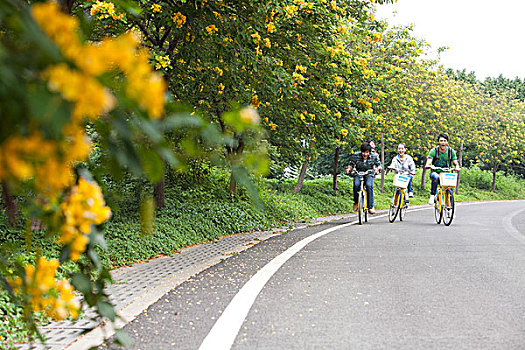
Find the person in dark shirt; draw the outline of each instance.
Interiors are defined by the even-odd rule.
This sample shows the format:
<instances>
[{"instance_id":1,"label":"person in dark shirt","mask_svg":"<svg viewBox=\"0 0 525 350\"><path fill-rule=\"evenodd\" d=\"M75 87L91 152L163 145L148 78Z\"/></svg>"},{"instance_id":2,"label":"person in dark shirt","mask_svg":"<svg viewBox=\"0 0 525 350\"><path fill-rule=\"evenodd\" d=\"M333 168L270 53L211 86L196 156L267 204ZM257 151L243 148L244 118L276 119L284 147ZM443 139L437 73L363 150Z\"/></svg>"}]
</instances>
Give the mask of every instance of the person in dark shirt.
<instances>
[{"instance_id":1,"label":"person in dark shirt","mask_svg":"<svg viewBox=\"0 0 525 350\"><path fill-rule=\"evenodd\" d=\"M360 151L351 155L350 163L345 171L348 174L354 169L358 171L366 171L374 168L374 174L369 174L364 178L366 190L368 194L367 199L367 205L370 214L375 214L374 203L374 199L373 184L375 177L381 170L381 163L377 153L372 153L372 148L368 142L363 142L360 147ZM358 176L354 176L354 183L353 190L354 200L353 209L355 212L358 208L358 193L360 189L361 181Z\"/></svg>"}]
</instances>

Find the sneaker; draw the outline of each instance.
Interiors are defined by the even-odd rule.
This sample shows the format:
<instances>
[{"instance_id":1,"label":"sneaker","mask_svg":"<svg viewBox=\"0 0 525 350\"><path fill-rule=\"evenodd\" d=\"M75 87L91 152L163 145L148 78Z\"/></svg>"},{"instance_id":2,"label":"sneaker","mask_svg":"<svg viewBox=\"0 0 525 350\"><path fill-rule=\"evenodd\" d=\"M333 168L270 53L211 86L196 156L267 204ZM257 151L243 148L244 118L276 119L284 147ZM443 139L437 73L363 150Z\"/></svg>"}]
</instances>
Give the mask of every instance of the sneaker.
<instances>
[{"instance_id":1,"label":"sneaker","mask_svg":"<svg viewBox=\"0 0 525 350\"><path fill-rule=\"evenodd\" d=\"M428 202L429 205L433 205L434 204L434 200L435 196L431 194Z\"/></svg>"},{"instance_id":2,"label":"sneaker","mask_svg":"<svg viewBox=\"0 0 525 350\"><path fill-rule=\"evenodd\" d=\"M358 203L354 203L353 206L353 210L356 211L358 210Z\"/></svg>"},{"instance_id":3,"label":"sneaker","mask_svg":"<svg viewBox=\"0 0 525 350\"><path fill-rule=\"evenodd\" d=\"M375 214L376 212L374 208L370 208L372 209L369 209L369 213L371 214Z\"/></svg>"},{"instance_id":4,"label":"sneaker","mask_svg":"<svg viewBox=\"0 0 525 350\"><path fill-rule=\"evenodd\" d=\"M408 197L410 198L414 197L413 192L409 192Z\"/></svg>"}]
</instances>

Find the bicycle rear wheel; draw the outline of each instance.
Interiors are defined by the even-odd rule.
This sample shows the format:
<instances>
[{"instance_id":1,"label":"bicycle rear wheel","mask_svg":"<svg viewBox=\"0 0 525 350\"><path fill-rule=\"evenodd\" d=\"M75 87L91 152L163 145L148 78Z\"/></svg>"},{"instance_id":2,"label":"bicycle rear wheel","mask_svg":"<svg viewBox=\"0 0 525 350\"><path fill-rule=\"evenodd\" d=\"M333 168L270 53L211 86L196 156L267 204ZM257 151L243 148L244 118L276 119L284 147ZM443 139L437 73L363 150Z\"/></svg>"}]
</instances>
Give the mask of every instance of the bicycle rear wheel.
<instances>
[{"instance_id":1,"label":"bicycle rear wheel","mask_svg":"<svg viewBox=\"0 0 525 350\"><path fill-rule=\"evenodd\" d=\"M455 210L455 205L454 196L452 188L448 188L445 193L445 205L443 211L443 221L444 225L449 226L451 223L453 219Z\"/></svg>"},{"instance_id":2,"label":"bicycle rear wheel","mask_svg":"<svg viewBox=\"0 0 525 350\"><path fill-rule=\"evenodd\" d=\"M363 196L362 192L359 193L358 202L358 221L360 225L363 223L364 219L364 205Z\"/></svg>"},{"instance_id":3,"label":"bicycle rear wheel","mask_svg":"<svg viewBox=\"0 0 525 350\"><path fill-rule=\"evenodd\" d=\"M436 222L438 224L440 224L443 216L443 213L441 205L441 191L439 191L435 197L434 201L434 205L435 211L434 210Z\"/></svg>"},{"instance_id":4,"label":"bicycle rear wheel","mask_svg":"<svg viewBox=\"0 0 525 350\"><path fill-rule=\"evenodd\" d=\"M389 222L392 223L394 222L397 216L399 211L399 207L398 203L400 202L400 195L399 191L396 190L395 194L394 195L392 203L390 205L388 217L389 218Z\"/></svg>"}]
</instances>

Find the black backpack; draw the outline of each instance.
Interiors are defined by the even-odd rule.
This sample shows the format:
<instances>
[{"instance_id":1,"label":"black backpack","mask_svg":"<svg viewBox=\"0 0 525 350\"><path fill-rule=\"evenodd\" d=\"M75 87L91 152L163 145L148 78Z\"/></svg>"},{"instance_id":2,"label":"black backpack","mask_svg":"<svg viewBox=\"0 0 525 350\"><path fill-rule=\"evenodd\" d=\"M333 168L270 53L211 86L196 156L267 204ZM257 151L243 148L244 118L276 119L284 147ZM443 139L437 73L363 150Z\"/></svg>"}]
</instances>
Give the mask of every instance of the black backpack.
<instances>
[{"instance_id":1,"label":"black backpack","mask_svg":"<svg viewBox=\"0 0 525 350\"><path fill-rule=\"evenodd\" d=\"M448 156L448 160L447 167L450 167L452 163L452 148L447 146ZM432 163L433 164L438 160L439 156L439 146L436 146L435 150L435 154Z\"/></svg>"}]
</instances>

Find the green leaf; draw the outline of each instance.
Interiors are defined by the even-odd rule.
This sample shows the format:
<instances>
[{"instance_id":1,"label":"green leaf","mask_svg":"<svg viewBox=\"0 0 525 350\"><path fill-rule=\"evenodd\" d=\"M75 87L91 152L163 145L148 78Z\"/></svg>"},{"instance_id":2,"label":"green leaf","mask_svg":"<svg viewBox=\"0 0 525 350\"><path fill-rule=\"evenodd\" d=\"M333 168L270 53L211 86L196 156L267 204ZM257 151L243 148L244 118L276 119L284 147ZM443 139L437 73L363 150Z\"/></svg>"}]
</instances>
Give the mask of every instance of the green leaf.
<instances>
[{"instance_id":1,"label":"green leaf","mask_svg":"<svg viewBox=\"0 0 525 350\"><path fill-rule=\"evenodd\" d=\"M122 346L127 348L131 348L133 346L133 342L129 335L124 331L120 329L116 329L115 332L116 343Z\"/></svg>"},{"instance_id":2,"label":"green leaf","mask_svg":"<svg viewBox=\"0 0 525 350\"><path fill-rule=\"evenodd\" d=\"M107 318L113 322L114 322L116 317L116 313L112 304L109 303L104 301L98 301L97 304L97 308L99 312L100 315Z\"/></svg>"},{"instance_id":3,"label":"green leaf","mask_svg":"<svg viewBox=\"0 0 525 350\"><path fill-rule=\"evenodd\" d=\"M160 156L155 152L151 150L142 148L139 150L139 154L144 171L149 180L153 183L157 183L161 180L164 173L164 162Z\"/></svg>"},{"instance_id":4,"label":"green leaf","mask_svg":"<svg viewBox=\"0 0 525 350\"><path fill-rule=\"evenodd\" d=\"M91 294L92 290L90 281L88 276L85 275L81 273L78 272L73 274L71 281L72 285L76 288L75 289L79 291L85 295Z\"/></svg>"}]
</instances>

